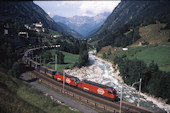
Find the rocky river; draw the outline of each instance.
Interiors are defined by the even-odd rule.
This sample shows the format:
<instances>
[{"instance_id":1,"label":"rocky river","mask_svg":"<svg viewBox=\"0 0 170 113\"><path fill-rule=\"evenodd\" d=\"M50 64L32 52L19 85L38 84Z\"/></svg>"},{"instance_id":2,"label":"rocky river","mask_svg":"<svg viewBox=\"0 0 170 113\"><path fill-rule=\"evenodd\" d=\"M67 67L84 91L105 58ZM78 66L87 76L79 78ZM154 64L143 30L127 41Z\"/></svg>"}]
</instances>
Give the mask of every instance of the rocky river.
<instances>
[{"instance_id":1,"label":"rocky river","mask_svg":"<svg viewBox=\"0 0 170 113\"><path fill-rule=\"evenodd\" d=\"M111 63L103 60L93 55L93 52L89 52L89 57L90 65L85 67L79 68L81 69L76 68L71 70L71 69L66 70L65 72L70 75L78 77L81 80L85 79L91 81L109 86L114 87L117 91L120 98L121 88L122 86L122 95L123 100L133 103L137 104L138 100L138 91L134 88L125 84L121 78L119 75L118 77L119 71L115 71L115 69L113 68ZM140 106L146 107L149 109L151 109L158 112L170 112L170 105L166 104L163 100L156 98L152 98L154 97L143 93L141 93L140 96Z\"/></svg>"}]
</instances>

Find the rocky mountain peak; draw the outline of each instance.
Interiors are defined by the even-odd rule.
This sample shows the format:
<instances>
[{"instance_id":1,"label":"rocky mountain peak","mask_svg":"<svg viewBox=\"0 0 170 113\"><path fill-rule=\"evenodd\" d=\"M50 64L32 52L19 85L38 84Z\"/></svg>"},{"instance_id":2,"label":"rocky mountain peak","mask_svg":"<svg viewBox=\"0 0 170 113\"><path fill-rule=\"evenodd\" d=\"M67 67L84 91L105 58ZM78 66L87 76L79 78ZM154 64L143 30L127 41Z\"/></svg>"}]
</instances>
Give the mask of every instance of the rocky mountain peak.
<instances>
[{"instance_id":1,"label":"rocky mountain peak","mask_svg":"<svg viewBox=\"0 0 170 113\"><path fill-rule=\"evenodd\" d=\"M72 17L66 18L68 17L63 17L56 15L52 18L56 21L54 22L59 22L64 24L66 25L72 29L73 29L84 36L85 37L87 36L91 33L98 29L104 22L110 13L109 12L105 12L100 14L99 14L93 17L83 16L77 16L77 15Z\"/></svg>"}]
</instances>

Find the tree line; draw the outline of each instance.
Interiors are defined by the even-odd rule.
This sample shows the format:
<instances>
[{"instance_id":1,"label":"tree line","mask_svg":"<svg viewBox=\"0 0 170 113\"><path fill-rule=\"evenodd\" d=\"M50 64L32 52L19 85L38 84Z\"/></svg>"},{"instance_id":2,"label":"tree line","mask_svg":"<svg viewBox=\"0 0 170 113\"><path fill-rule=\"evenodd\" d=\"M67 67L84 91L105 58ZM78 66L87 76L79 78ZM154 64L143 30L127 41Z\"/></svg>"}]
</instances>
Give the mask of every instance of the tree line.
<instances>
[{"instance_id":1,"label":"tree line","mask_svg":"<svg viewBox=\"0 0 170 113\"><path fill-rule=\"evenodd\" d=\"M21 64L17 62L17 53L15 51L15 46L11 41L10 39L6 39L2 37L0 37L0 60L1 58L0 62L0 66L1 70L2 71L6 73L14 76L15 77L19 78L21 73L24 71L24 66Z\"/></svg>"},{"instance_id":2,"label":"tree line","mask_svg":"<svg viewBox=\"0 0 170 113\"><path fill-rule=\"evenodd\" d=\"M154 61L151 62L148 67L143 61L141 61L136 59L130 60L124 55L125 56L120 57L116 56L114 60L114 64L117 65L120 72L120 77L121 75L124 81L124 82L130 85L131 85L135 82L139 81L140 78L142 78L142 92L146 92L150 94L154 95L157 97L161 97L165 99L166 99L168 104L170 103L170 83L169 85L170 77L170 72L166 72L160 71L158 65L154 63Z\"/></svg>"}]
</instances>

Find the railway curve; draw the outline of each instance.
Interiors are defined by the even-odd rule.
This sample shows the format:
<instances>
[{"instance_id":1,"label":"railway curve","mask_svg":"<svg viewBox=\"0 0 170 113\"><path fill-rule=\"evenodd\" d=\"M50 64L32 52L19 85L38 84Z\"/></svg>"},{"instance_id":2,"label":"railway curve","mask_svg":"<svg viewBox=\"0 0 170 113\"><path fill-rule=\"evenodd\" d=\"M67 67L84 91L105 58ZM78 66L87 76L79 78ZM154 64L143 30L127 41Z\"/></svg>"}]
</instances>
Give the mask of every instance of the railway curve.
<instances>
[{"instance_id":1,"label":"railway curve","mask_svg":"<svg viewBox=\"0 0 170 113\"><path fill-rule=\"evenodd\" d=\"M33 77L39 78L40 81L49 86L57 90L62 92L67 95L73 97L78 100L87 104L92 105L97 108L104 110L108 112L119 112L120 108L120 102L113 102L97 96L91 94L77 88L69 86L70 85L65 85L65 90L61 89L63 88L62 83L55 80L51 78L50 78L46 75L41 73L36 70L32 70L34 71L30 71L27 73ZM138 107L135 105L134 104L123 101L122 103L122 107L121 111L124 112L142 112L146 113L146 112L150 113L151 112L155 112L142 107ZM44 47L39 47L28 49L30 50L25 51L24 56L30 54L32 51L41 49L52 48L57 47L55 46L42 46Z\"/></svg>"}]
</instances>

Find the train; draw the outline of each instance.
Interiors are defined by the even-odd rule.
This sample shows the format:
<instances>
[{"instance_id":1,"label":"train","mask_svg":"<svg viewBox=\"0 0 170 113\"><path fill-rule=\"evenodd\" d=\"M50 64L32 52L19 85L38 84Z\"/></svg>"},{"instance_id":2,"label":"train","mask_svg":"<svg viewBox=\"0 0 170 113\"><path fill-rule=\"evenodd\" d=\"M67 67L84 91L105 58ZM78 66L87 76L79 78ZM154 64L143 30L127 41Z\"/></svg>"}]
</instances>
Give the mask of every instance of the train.
<instances>
[{"instance_id":1,"label":"train","mask_svg":"<svg viewBox=\"0 0 170 113\"><path fill-rule=\"evenodd\" d=\"M113 101L118 101L120 100L117 93L116 89L115 89L112 87L111 87L104 85L89 81L85 80L79 80L79 78L66 74L65 75L64 77L63 74L60 73L41 65L41 64L33 60L29 57L29 52L30 54L31 50L35 50L36 49L31 49L27 51L24 54L23 59L24 63L29 65L29 66L49 77L56 80L57 81L64 82L69 85L76 88L80 88L79 89L93 94L107 99ZM38 49L40 49L39 47Z\"/></svg>"}]
</instances>

